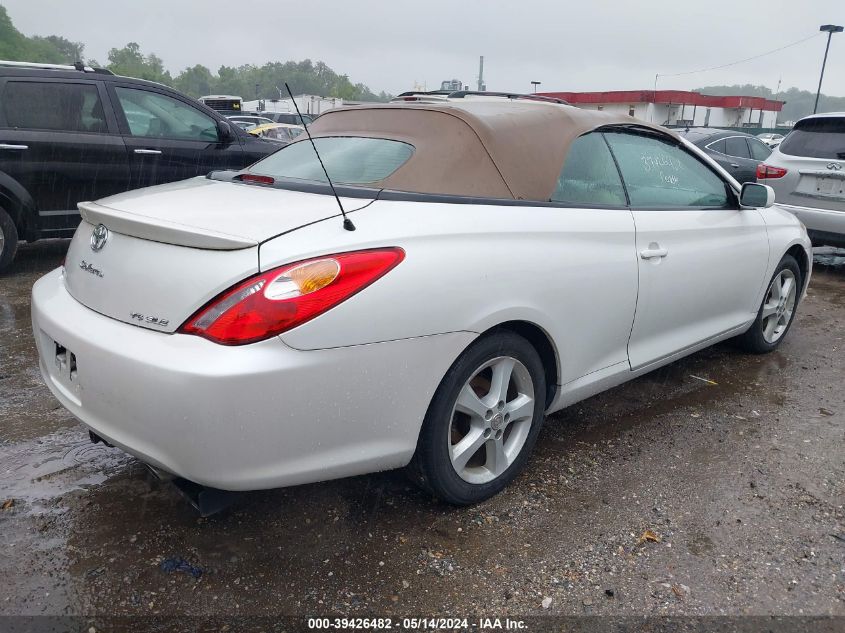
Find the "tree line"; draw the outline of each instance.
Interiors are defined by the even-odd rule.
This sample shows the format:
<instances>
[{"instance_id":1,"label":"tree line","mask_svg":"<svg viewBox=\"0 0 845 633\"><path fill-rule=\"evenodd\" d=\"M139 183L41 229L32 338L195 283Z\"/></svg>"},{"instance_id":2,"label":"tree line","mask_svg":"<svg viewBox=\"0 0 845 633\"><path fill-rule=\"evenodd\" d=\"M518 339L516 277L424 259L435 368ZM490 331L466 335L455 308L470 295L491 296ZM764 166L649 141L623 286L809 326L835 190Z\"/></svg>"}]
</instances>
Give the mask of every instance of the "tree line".
<instances>
[{"instance_id":1,"label":"tree line","mask_svg":"<svg viewBox=\"0 0 845 633\"><path fill-rule=\"evenodd\" d=\"M122 48L112 48L108 53L107 63L103 64L93 59L85 59L84 44L53 35L45 37L37 36L27 37L15 28L4 7L0 5L0 60L71 64L80 60L92 67L104 67L116 74L158 82L175 88L186 94L195 97L211 94L226 94L239 95L246 99L278 97L286 81L297 94L313 94L365 101L388 101L392 96L382 91L377 94L361 83L353 83L346 74L339 74L320 61L314 62L308 58L302 61L268 62L263 65L221 66L215 73L199 63L173 76L164 66L163 60L153 53L144 54L139 44L132 41Z\"/></svg>"},{"instance_id":2,"label":"tree line","mask_svg":"<svg viewBox=\"0 0 845 633\"><path fill-rule=\"evenodd\" d=\"M313 62L308 58L302 61L268 62L263 65L221 66L215 73L201 63L185 69L174 77L165 69L163 60L153 53L144 54L138 43L132 42L121 48L111 48L106 64L84 57L84 45L56 35L26 37L15 28L4 7L0 4L0 59L22 61L71 64L77 61L85 61L88 65L107 68L116 74L155 81L175 88L194 97L211 94L228 94L239 95L248 100L258 98L276 98L287 81L298 95L302 93L339 97L349 100L374 101L387 101L392 96L382 91L376 95L363 83L353 83L347 75L337 73L321 61ZM815 93L793 87L776 93L766 86L750 84L704 86L695 90L700 93L724 96L756 96L786 101L778 121L794 121L812 113ZM822 94L819 101L819 112L845 111L845 97L833 97Z\"/></svg>"}]
</instances>

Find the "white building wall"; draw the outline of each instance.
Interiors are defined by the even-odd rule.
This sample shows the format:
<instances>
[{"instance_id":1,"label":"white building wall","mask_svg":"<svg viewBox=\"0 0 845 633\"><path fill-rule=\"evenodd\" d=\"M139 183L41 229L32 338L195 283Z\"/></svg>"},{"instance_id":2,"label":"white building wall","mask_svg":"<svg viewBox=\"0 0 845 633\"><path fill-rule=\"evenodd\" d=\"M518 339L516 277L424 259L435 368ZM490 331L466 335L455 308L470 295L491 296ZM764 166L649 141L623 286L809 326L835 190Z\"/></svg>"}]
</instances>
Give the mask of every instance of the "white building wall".
<instances>
[{"instance_id":1,"label":"white building wall","mask_svg":"<svg viewBox=\"0 0 845 633\"><path fill-rule=\"evenodd\" d=\"M776 127L777 121L777 117L779 113L774 111L763 111L763 122L762 127L772 128Z\"/></svg>"},{"instance_id":2,"label":"white building wall","mask_svg":"<svg viewBox=\"0 0 845 633\"><path fill-rule=\"evenodd\" d=\"M710 127L775 127L778 112L763 110L762 113L759 109L743 108L730 109L713 108L713 112L710 123Z\"/></svg>"},{"instance_id":3,"label":"white building wall","mask_svg":"<svg viewBox=\"0 0 845 633\"><path fill-rule=\"evenodd\" d=\"M692 126L725 127L739 127L750 124L755 127L774 127L778 112L763 111L762 120L759 109L739 108L727 108L672 104L637 103L633 104L617 103L609 104L575 104L578 108L603 111L620 115L628 115L633 107L635 118L661 125L680 125L682 120L692 121Z\"/></svg>"},{"instance_id":4,"label":"white building wall","mask_svg":"<svg viewBox=\"0 0 845 633\"><path fill-rule=\"evenodd\" d=\"M295 100L302 113L316 116L334 108L341 107L344 103L343 98L323 97L315 95L296 95ZM271 112L296 112L290 97L284 99L264 99L264 110ZM244 101L244 110L249 111L257 111L259 106L259 100Z\"/></svg>"},{"instance_id":5,"label":"white building wall","mask_svg":"<svg viewBox=\"0 0 845 633\"><path fill-rule=\"evenodd\" d=\"M710 127L734 127L741 126L748 118L742 116L746 111L739 109L711 108L711 116L709 124Z\"/></svg>"}]
</instances>

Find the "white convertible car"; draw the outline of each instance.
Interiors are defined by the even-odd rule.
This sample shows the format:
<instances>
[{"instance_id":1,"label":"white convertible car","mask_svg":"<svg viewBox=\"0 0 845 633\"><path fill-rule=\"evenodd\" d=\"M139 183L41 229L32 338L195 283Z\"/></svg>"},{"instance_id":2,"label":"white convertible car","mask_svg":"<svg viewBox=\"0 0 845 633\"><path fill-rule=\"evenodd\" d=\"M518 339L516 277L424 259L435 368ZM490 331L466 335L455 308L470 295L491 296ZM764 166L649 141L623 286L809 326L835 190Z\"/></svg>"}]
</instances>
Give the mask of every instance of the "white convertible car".
<instances>
[{"instance_id":1,"label":"white convertible car","mask_svg":"<svg viewBox=\"0 0 845 633\"><path fill-rule=\"evenodd\" d=\"M545 415L722 340L734 338L753 353L776 349L787 333L812 272L810 242L798 219L774 205L771 189L755 183L741 187L709 158L671 132L636 120L534 99L468 95L432 103L417 101L331 110L312 124L311 133L339 196L337 201L307 137L240 172L225 172L79 204L83 218L62 267L44 276L33 287L32 315L43 377L57 399L95 434L160 469L206 486L227 490L268 489L407 466L417 483L452 504L474 503L500 491L525 466ZM355 228L341 221L339 201Z\"/></svg>"}]
</instances>

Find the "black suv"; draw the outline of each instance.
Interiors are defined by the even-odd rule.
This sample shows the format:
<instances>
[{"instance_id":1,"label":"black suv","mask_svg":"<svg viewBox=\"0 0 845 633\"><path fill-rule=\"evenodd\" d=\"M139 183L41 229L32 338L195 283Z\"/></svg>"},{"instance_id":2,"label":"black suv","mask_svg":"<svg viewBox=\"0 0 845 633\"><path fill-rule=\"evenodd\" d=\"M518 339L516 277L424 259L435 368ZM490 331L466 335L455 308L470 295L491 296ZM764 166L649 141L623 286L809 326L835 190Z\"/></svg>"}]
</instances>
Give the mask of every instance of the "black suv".
<instances>
[{"instance_id":1,"label":"black suv","mask_svg":"<svg viewBox=\"0 0 845 633\"><path fill-rule=\"evenodd\" d=\"M54 237L71 237L80 220L77 202L97 199L126 190L185 179L215 170L240 169L279 149L281 145L251 136L208 107L172 89L153 82L113 75L110 71L86 67L0 62L0 271L9 265L14 257L18 241Z\"/></svg>"}]
</instances>

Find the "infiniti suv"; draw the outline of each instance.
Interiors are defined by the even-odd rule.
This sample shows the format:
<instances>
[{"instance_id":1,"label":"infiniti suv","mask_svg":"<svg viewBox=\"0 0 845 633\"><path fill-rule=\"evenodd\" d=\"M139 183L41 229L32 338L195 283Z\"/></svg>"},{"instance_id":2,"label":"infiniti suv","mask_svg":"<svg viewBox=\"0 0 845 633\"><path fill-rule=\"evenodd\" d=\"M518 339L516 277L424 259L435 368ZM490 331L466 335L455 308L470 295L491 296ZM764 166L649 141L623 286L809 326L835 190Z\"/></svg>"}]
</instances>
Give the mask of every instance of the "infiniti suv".
<instances>
[{"instance_id":1,"label":"infiniti suv","mask_svg":"<svg viewBox=\"0 0 845 633\"><path fill-rule=\"evenodd\" d=\"M771 186L775 191L777 203L797 216L805 225L814 244L845 247L845 112L812 115L798 121L793 129L765 162L757 167L757 181Z\"/></svg>"}]
</instances>

